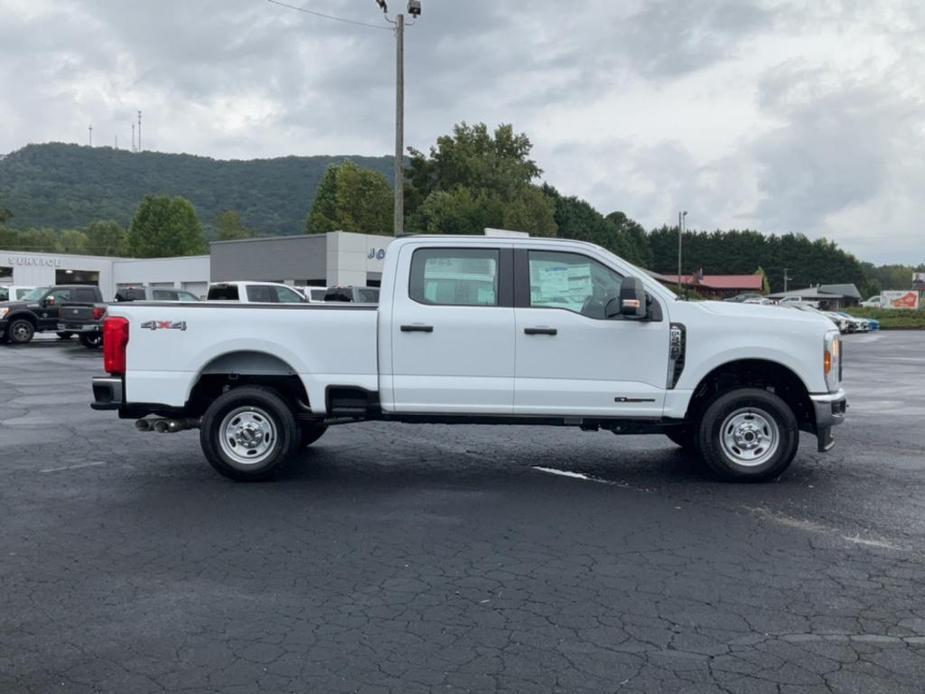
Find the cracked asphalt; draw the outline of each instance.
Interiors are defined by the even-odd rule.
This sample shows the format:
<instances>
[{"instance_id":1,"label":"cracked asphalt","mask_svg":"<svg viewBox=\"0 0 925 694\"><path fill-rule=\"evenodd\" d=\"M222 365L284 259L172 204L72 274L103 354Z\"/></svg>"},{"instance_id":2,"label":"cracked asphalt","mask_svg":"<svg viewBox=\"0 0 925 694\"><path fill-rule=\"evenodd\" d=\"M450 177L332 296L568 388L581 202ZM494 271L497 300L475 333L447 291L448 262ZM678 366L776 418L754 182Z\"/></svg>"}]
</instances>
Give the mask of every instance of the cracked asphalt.
<instances>
[{"instance_id":1,"label":"cracked asphalt","mask_svg":"<svg viewBox=\"0 0 925 694\"><path fill-rule=\"evenodd\" d=\"M89 410L89 377L100 370L100 354L48 339L0 352L0 693L286 692L746 692L783 694L845 692L923 692L925 676L925 333L887 333L847 338L846 380L851 406L834 451L820 455L806 436L795 464L779 481L759 486L715 483L664 437L625 437L552 428L466 427L372 423L333 428L271 484L235 484L218 476L201 458L196 433L142 434L113 415Z\"/></svg>"}]
</instances>

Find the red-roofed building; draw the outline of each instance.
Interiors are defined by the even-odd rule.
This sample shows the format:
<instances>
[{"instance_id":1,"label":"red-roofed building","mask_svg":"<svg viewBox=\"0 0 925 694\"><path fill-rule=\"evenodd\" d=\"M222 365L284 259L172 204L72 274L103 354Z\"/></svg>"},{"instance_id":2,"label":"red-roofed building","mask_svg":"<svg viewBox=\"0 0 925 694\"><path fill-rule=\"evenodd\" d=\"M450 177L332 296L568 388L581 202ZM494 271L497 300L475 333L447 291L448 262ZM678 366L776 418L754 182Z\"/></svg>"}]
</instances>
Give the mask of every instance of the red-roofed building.
<instances>
[{"instance_id":1,"label":"red-roofed building","mask_svg":"<svg viewBox=\"0 0 925 694\"><path fill-rule=\"evenodd\" d=\"M760 274L742 275L704 275L699 273L692 275L681 275L681 285L686 288L693 289L703 296L713 299L723 299L746 293L762 294L764 278ZM678 275L650 274L670 288L675 289L678 283Z\"/></svg>"}]
</instances>

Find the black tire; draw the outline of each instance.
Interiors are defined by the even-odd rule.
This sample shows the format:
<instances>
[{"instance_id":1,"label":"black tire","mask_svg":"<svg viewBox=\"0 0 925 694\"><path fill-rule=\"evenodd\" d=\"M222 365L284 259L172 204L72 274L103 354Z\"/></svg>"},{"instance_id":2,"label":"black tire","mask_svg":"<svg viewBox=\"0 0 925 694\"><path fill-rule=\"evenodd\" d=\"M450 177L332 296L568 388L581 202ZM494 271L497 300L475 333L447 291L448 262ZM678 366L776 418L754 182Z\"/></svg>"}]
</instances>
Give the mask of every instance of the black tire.
<instances>
[{"instance_id":1,"label":"black tire","mask_svg":"<svg viewBox=\"0 0 925 694\"><path fill-rule=\"evenodd\" d=\"M80 344L89 349L96 349L102 346L102 334L98 332L93 333L81 333L78 337Z\"/></svg>"},{"instance_id":2,"label":"black tire","mask_svg":"<svg viewBox=\"0 0 925 694\"><path fill-rule=\"evenodd\" d=\"M243 386L226 392L213 401L203 416L200 434L200 441L203 452L214 469L224 476L237 481L261 481L271 478L280 466L298 450L301 440L301 430L286 402L272 389L254 386ZM257 451L253 462L246 458L251 451ZM243 439L230 434L236 430Z\"/></svg>"},{"instance_id":3,"label":"black tire","mask_svg":"<svg viewBox=\"0 0 925 694\"><path fill-rule=\"evenodd\" d=\"M301 424L301 430L300 447L305 448L317 441L327 430L327 426L322 424Z\"/></svg>"},{"instance_id":4,"label":"black tire","mask_svg":"<svg viewBox=\"0 0 925 694\"><path fill-rule=\"evenodd\" d=\"M74 333L70 332L58 332L56 333L59 339L64 340L70 340L74 335Z\"/></svg>"},{"instance_id":5,"label":"black tire","mask_svg":"<svg viewBox=\"0 0 925 694\"><path fill-rule=\"evenodd\" d=\"M29 342L33 339L35 332L35 326L29 320L22 318L12 320L8 325L7 334L9 341L13 344L25 344Z\"/></svg>"},{"instance_id":6,"label":"black tire","mask_svg":"<svg viewBox=\"0 0 925 694\"><path fill-rule=\"evenodd\" d=\"M689 451L696 451L697 443L697 431L689 426L666 429L664 433L671 441L683 449Z\"/></svg>"},{"instance_id":7,"label":"black tire","mask_svg":"<svg viewBox=\"0 0 925 694\"><path fill-rule=\"evenodd\" d=\"M799 446L799 432L796 417L788 405L778 396L764 389L744 388L718 395L706 408L697 433L697 444L704 461L713 473L726 481L766 481L778 477L792 462Z\"/></svg>"}]
</instances>

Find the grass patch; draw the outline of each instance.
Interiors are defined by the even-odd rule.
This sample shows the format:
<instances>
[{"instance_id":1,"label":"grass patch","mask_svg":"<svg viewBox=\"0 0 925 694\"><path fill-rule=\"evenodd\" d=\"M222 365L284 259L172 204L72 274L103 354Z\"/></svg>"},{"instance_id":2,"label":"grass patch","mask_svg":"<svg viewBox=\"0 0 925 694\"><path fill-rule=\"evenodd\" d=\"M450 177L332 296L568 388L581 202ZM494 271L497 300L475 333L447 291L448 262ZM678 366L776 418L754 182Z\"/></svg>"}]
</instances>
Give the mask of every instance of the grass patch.
<instances>
[{"instance_id":1,"label":"grass patch","mask_svg":"<svg viewBox=\"0 0 925 694\"><path fill-rule=\"evenodd\" d=\"M872 318L879 321L881 329L886 330L896 329L913 330L925 330L925 310L911 310L853 307L844 311L855 317Z\"/></svg>"}]
</instances>

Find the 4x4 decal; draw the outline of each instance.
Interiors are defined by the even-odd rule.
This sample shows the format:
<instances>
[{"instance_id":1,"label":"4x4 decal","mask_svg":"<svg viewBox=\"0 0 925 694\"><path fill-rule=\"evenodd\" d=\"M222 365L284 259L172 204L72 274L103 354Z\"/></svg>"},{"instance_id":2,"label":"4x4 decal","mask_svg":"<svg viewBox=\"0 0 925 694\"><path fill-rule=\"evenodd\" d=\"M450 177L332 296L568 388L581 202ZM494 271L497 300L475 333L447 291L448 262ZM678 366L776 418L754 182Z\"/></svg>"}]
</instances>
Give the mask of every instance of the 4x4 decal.
<instances>
[{"instance_id":1,"label":"4x4 decal","mask_svg":"<svg viewBox=\"0 0 925 694\"><path fill-rule=\"evenodd\" d=\"M171 330L176 330L187 331L187 323L183 321L176 322L172 321L146 321L139 326L143 329L148 329L153 331L166 329Z\"/></svg>"}]
</instances>

